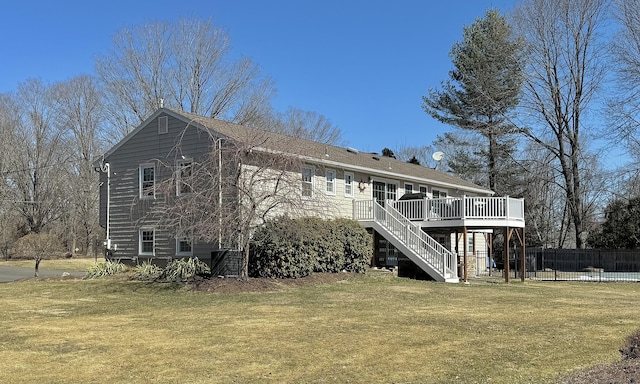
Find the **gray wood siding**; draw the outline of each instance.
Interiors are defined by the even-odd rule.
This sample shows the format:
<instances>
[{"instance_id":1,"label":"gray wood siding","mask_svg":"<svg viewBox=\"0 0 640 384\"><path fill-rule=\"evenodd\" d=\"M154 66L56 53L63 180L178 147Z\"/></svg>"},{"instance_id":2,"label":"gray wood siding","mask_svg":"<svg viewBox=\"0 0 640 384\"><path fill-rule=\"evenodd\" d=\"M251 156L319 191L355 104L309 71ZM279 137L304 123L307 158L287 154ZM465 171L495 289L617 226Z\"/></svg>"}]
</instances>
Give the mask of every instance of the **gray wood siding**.
<instances>
[{"instance_id":1,"label":"gray wood siding","mask_svg":"<svg viewBox=\"0 0 640 384\"><path fill-rule=\"evenodd\" d=\"M185 123L169 116L168 133L158 134L158 119L152 120L105 160L110 163L111 173L110 235L112 245L117 247L114 258L135 258L139 256L139 229L144 228L154 228L155 258L167 258L176 257L176 244L175 235L157 225L157 216L153 213L163 209L164 199L156 192L156 198L140 198L139 183L139 168L141 164L155 163L155 179L156 185L171 175L171 169L177 160L184 156L188 158L196 158L208 153L210 140L207 133L193 127L185 128ZM205 260L210 259L212 250L216 248L216 244L194 244L193 255ZM106 174L100 179L103 181L101 199L101 223L106 226Z\"/></svg>"}]
</instances>

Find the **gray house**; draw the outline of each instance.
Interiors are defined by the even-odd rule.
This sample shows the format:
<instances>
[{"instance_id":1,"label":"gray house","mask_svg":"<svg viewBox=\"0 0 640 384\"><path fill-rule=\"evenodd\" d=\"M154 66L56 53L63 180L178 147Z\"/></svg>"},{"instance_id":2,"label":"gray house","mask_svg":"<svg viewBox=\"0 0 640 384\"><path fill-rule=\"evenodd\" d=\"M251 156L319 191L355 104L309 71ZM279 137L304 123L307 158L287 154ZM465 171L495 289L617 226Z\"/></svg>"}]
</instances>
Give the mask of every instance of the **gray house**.
<instances>
[{"instance_id":1,"label":"gray house","mask_svg":"<svg viewBox=\"0 0 640 384\"><path fill-rule=\"evenodd\" d=\"M104 155L98 165L101 170L100 221L107 233L106 243L109 257L139 263L146 260L160 262L183 257L196 257L210 264L214 273L225 275L238 275L239 249L220 239L195 240L163 225L158 218L171 202L193 187L180 182L180 178L193 162L211 155L228 143L259 139L251 148L252 156L286 156L297 159L297 165L278 173L289 175L287 200L298 199L303 209L291 210L282 207L268 211L268 216L283 214L310 214L331 217L346 217L358 220L373 235L372 265L380 267L397 267L407 275L424 275L439 281L455 282L488 267L486 255L494 231L502 229L508 238L515 232L519 239L524 239L524 201L508 197L494 197L490 190L437 170L354 149L333 146L225 122L180 111L164 108L158 110ZM226 166L246 175L262 164L259 159L250 164L241 164L220 152L218 161L221 168ZM246 204L238 193L224 195L224 200L237 199L236 204ZM173 179L174 188L161 190L159 185Z\"/></svg>"}]
</instances>

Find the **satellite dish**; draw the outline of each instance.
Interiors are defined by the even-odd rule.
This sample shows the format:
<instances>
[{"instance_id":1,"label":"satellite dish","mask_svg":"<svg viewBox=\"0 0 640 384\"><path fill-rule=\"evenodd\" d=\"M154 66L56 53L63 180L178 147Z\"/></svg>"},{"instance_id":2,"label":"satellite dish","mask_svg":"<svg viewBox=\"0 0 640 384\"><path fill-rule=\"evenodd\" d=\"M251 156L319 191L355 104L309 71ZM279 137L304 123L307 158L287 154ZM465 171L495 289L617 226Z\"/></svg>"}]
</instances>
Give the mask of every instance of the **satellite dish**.
<instances>
[{"instance_id":1,"label":"satellite dish","mask_svg":"<svg viewBox=\"0 0 640 384\"><path fill-rule=\"evenodd\" d=\"M436 161L441 161L444 156L444 153L440 151L439 151L432 154L432 158Z\"/></svg>"}]
</instances>

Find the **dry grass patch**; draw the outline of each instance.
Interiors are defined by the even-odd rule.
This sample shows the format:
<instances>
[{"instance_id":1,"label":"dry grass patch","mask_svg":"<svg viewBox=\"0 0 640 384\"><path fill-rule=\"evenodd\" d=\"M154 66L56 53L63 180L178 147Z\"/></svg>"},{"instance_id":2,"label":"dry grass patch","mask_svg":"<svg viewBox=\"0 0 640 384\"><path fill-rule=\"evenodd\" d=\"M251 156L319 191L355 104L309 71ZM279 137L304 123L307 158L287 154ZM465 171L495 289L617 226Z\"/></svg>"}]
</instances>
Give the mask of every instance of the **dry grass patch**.
<instances>
[{"instance_id":1,"label":"dry grass patch","mask_svg":"<svg viewBox=\"0 0 640 384\"><path fill-rule=\"evenodd\" d=\"M3 325L0 329L0 371L9 383L51 382L142 383L150 382L235 383L552 383L573 370L616 361L624 338L636 328L639 284L520 283L455 285L399 279L388 276L372 276L307 285L299 282L256 292L210 293L189 290L174 284L155 284L108 280L24 281L0 285L0 305L3 309Z\"/></svg>"},{"instance_id":2,"label":"dry grass patch","mask_svg":"<svg viewBox=\"0 0 640 384\"><path fill-rule=\"evenodd\" d=\"M72 257L74 258L44 259L40 264L40 269L54 270L73 271L79 272L80 271L84 271L88 268L96 263L96 258L80 258ZM13 260L4 260L0 261L0 265L27 268L34 268L36 262L32 259L19 259ZM98 262L103 261L103 258L98 258Z\"/></svg>"}]
</instances>

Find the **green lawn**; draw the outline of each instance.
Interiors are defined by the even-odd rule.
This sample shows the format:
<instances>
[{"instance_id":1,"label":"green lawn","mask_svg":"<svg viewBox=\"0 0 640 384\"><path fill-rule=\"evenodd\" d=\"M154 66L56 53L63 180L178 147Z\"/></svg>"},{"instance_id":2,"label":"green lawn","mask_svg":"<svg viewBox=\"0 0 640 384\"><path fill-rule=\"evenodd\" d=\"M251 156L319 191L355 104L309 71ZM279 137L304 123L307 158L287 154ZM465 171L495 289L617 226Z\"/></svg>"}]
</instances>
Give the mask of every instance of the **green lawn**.
<instances>
[{"instance_id":1,"label":"green lawn","mask_svg":"<svg viewBox=\"0 0 640 384\"><path fill-rule=\"evenodd\" d=\"M193 292L177 286L124 281L34 280L0 284L0 370L3 382L24 383L432 383L549 383L572 370L617 360L625 337L638 327L639 285L628 283L549 283L533 282L449 284L409 280L383 275L373 275L330 284L287 288L277 291L230 294Z\"/></svg>"}]
</instances>

